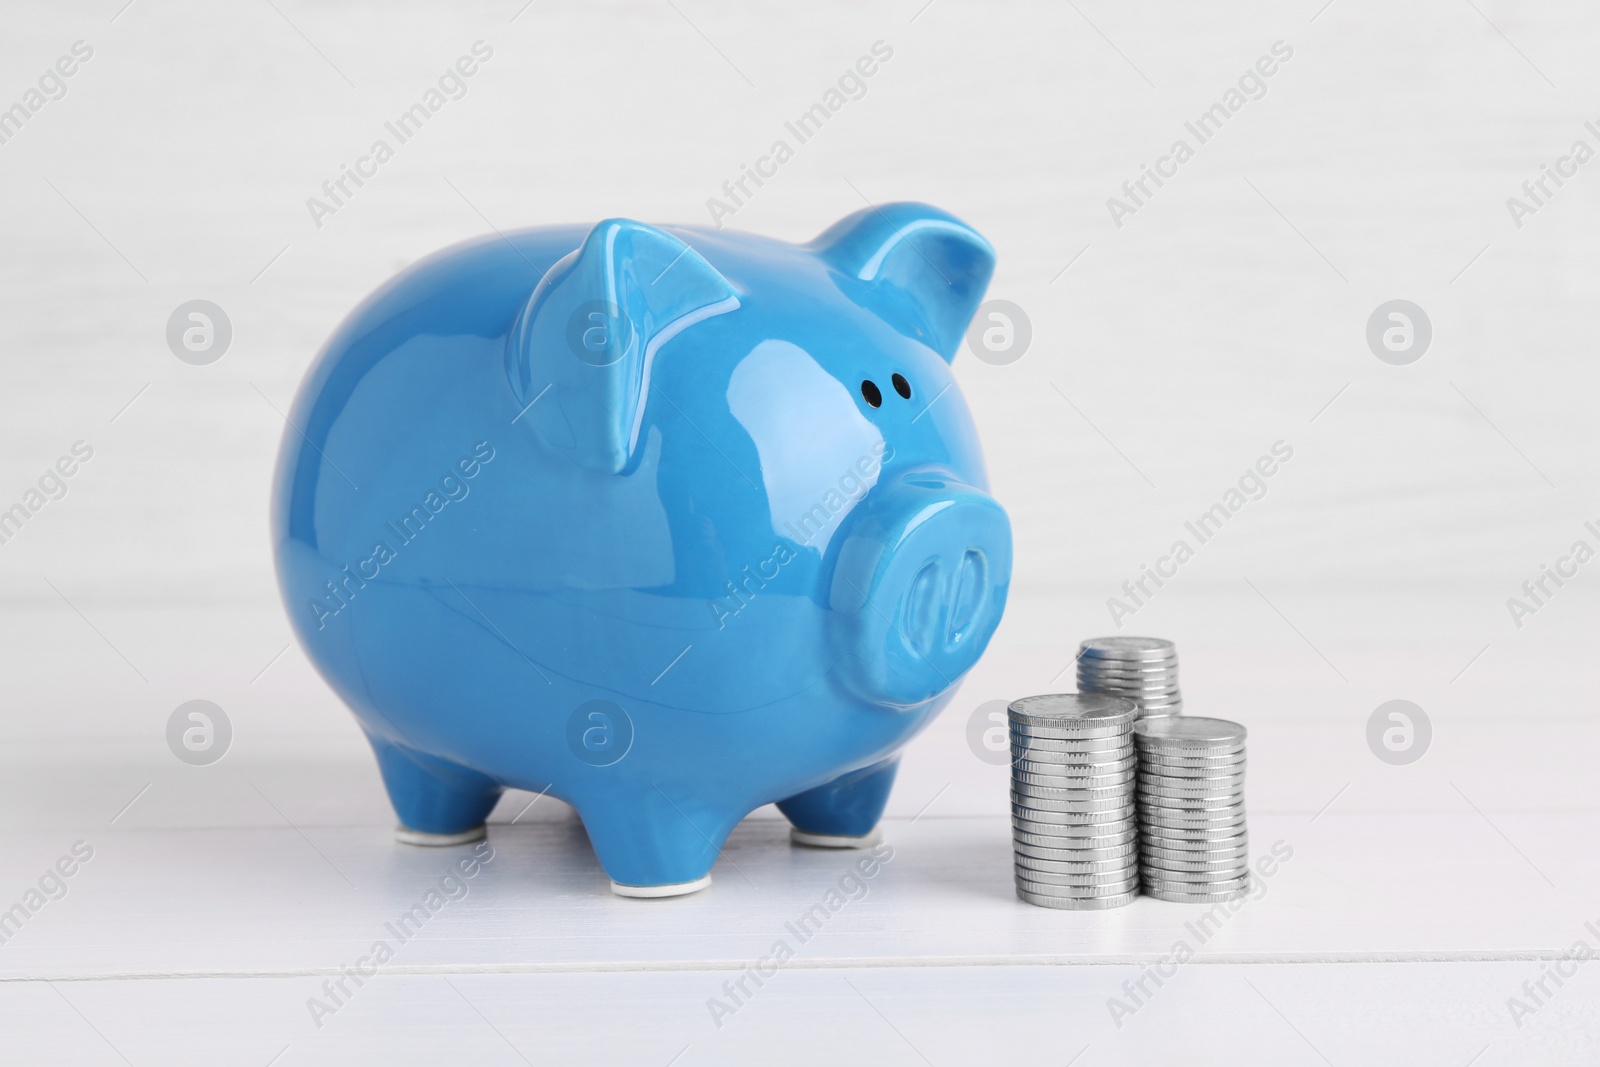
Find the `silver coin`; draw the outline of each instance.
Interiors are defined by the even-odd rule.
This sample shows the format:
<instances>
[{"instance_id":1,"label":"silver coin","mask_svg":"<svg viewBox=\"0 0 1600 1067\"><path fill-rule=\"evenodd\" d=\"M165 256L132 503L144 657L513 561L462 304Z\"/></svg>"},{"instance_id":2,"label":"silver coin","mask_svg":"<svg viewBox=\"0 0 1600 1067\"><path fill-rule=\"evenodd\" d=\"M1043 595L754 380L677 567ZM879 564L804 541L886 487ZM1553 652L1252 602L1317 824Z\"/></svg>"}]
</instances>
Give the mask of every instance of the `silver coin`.
<instances>
[{"instance_id":1,"label":"silver coin","mask_svg":"<svg viewBox=\"0 0 1600 1067\"><path fill-rule=\"evenodd\" d=\"M1121 871L1098 875L1053 874L1022 867L1014 867L1014 877L1017 882L1031 883L1030 888L1034 886L1057 887L1076 892L1121 893L1140 885L1140 877L1136 863Z\"/></svg>"},{"instance_id":2,"label":"silver coin","mask_svg":"<svg viewBox=\"0 0 1600 1067\"><path fill-rule=\"evenodd\" d=\"M1169 705L1181 702L1182 698L1181 692L1171 687L1152 688L1127 686L1106 686L1097 686L1096 691L1129 699L1141 707L1145 705Z\"/></svg>"},{"instance_id":3,"label":"silver coin","mask_svg":"<svg viewBox=\"0 0 1600 1067\"><path fill-rule=\"evenodd\" d=\"M1020 748L1065 753L1081 752L1095 754L1110 751L1137 751L1131 730L1124 730L1120 733L1109 736L1068 736L1054 737L1012 732L1009 741L1013 749Z\"/></svg>"},{"instance_id":4,"label":"silver coin","mask_svg":"<svg viewBox=\"0 0 1600 1067\"><path fill-rule=\"evenodd\" d=\"M1139 828L1132 812L1089 813L1019 812L1013 809L1012 824L1015 831L1059 837L1085 838L1110 836Z\"/></svg>"},{"instance_id":5,"label":"silver coin","mask_svg":"<svg viewBox=\"0 0 1600 1067\"><path fill-rule=\"evenodd\" d=\"M1174 786L1188 786L1198 784L1209 784L1235 778L1242 781L1247 769L1242 764L1229 767L1186 767L1182 768L1142 761L1138 765L1138 773L1141 778L1150 778L1153 785Z\"/></svg>"},{"instance_id":6,"label":"silver coin","mask_svg":"<svg viewBox=\"0 0 1600 1067\"><path fill-rule=\"evenodd\" d=\"M1159 821L1141 817L1139 824L1141 839L1156 845L1160 839L1187 841L1219 841L1247 836L1248 828L1244 820L1200 824L1178 825L1170 821Z\"/></svg>"},{"instance_id":7,"label":"silver coin","mask_svg":"<svg viewBox=\"0 0 1600 1067\"><path fill-rule=\"evenodd\" d=\"M1053 799L1035 796L1020 792L1015 787L1010 791L1013 805L1031 813L1074 814L1099 813L1117 811L1133 811L1133 795L1131 789L1115 791L1105 797L1090 799Z\"/></svg>"},{"instance_id":8,"label":"silver coin","mask_svg":"<svg viewBox=\"0 0 1600 1067\"><path fill-rule=\"evenodd\" d=\"M1219 848L1230 843L1237 846L1238 838L1248 837L1250 832L1241 821L1238 825L1215 825L1211 827L1179 827L1141 822L1139 826L1139 840L1157 848L1171 848L1180 841L1186 845L1215 845Z\"/></svg>"},{"instance_id":9,"label":"silver coin","mask_svg":"<svg viewBox=\"0 0 1600 1067\"><path fill-rule=\"evenodd\" d=\"M1159 747L1208 748L1243 746L1247 738L1247 731L1241 724L1217 718L1189 716L1162 723L1138 722L1134 728L1136 737Z\"/></svg>"},{"instance_id":10,"label":"silver coin","mask_svg":"<svg viewBox=\"0 0 1600 1067\"><path fill-rule=\"evenodd\" d=\"M1063 834L1033 832L1013 827L1012 836L1014 851L1025 849L1080 854L1089 858L1116 858L1112 853L1123 854L1136 848L1138 841L1136 828L1130 828L1109 833L1083 836Z\"/></svg>"},{"instance_id":11,"label":"silver coin","mask_svg":"<svg viewBox=\"0 0 1600 1067\"><path fill-rule=\"evenodd\" d=\"M1137 826L1134 810L1130 807L1099 812L1061 812L1033 809L1013 804L1012 811L1014 828L1037 833L1052 830L1063 833L1072 833L1074 828L1096 828L1102 832L1117 832L1127 826ZM1039 827L1049 828L1041 831Z\"/></svg>"},{"instance_id":12,"label":"silver coin","mask_svg":"<svg viewBox=\"0 0 1600 1067\"><path fill-rule=\"evenodd\" d=\"M1248 857L1190 859L1176 860L1139 853L1138 862L1145 870L1159 872L1156 877L1174 879L1193 873L1222 873L1238 877L1248 875L1250 867Z\"/></svg>"},{"instance_id":13,"label":"silver coin","mask_svg":"<svg viewBox=\"0 0 1600 1067\"><path fill-rule=\"evenodd\" d=\"M1013 771L1021 773L1062 777L1075 776L1093 777L1135 772L1140 764L1132 754L1120 758L1102 761L1089 760L1082 757L1074 757L1072 762L1047 760L1030 757L1012 761Z\"/></svg>"},{"instance_id":14,"label":"silver coin","mask_svg":"<svg viewBox=\"0 0 1600 1067\"><path fill-rule=\"evenodd\" d=\"M1146 763L1139 766L1136 773L1138 781L1157 787L1186 789L1202 787L1240 785L1244 784L1245 773L1243 769L1216 769L1194 768L1183 770L1172 768L1156 768Z\"/></svg>"},{"instance_id":15,"label":"silver coin","mask_svg":"<svg viewBox=\"0 0 1600 1067\"><path fill-rule=\"evenodd\" d=\"M1242 805L1223 805L1216 808L1173 808L1171 800L1163 803L1141 796L1134 803L1134 811L1143 819L1153 825L1175 825L1180 828L1189 825L1201 830L1211 827L1240 824L1247 818Z\"/></svg>"},{"instance_id":16,"label":"silver coin","mask_svg":"<svg viewBox=\"0 0 1600 1067\"><path fill-rule=\"evenodd\" d=\"M1018 869L1014 873L1013 882L1035 893L1053 892L1071 895L1115 895L1138 889L1142 883L1137 869L1102 881L1086 882L1078 880L1073 876L1058 876Z\"/></svg>"},{"instance_id":17,"label":"silver coin","mask_svg":"<svg viewBox=\"0 0 1600 1067\"><path fill-rule=\"evenodd\" d=\"M1190 789L1168 785L1151 785L1147 782L1139 782L1139 797L1150 802L1152 806L1192 805L1201 808L1218 808L1245 803L1245 787L1241 785L1196 785Z\"/></svg>"},{"instance_id":18,"label":"silver coin","mask_svg":"<svg viewBox=\"0 0 1600 1067\"><path fill-rule=\"evenodd\" d=\"M1051 845L1041 845L1018 839L1013 833L1013 848L1015 856L1026 856L1041 860L1051 860L1061 862L1088 862L1119 859L1135 854L1138 847L1136 832L1131 831L1126 833L1102 838L1081 839L1097 847L1076 847L1074 838L1052 839Z\"/></svg>"},{"instance_id":19,"label":"silver coin","mask_svg":"<svg viewBox=\"0 0 1600 1067\"><path fill-rule=\"evenodd\" d=\"M1138 791L1135 796L1135 802L1141 812L1160 817L1219 819L1244 815L1243 794L1233 794L1199 797L1174 797L1156 794L1147 789Z\"/></svg>"},{"instance_id":20,"label":"silver coin","mask_svg":"<svg viewBox=\"0 0 1600 1067\"><path fill-rule=\"evenodd\" d=\"M1149 848L1180 849L1193 849L1206 848L1225 849L1237 847L1248 835L1248 828L1243 822L1232 825L1215 825L1204 827L1175 827L1143 823L1139 826L1141 846Z\"/></svg>"},{"instance_id":21,"label":"silver coin","mask_svg":"<svg viewBox=\"0 0 1600 1067\"><path fill-rule=\"evenodd\" d=\"M1079 673L1078 684L1084 691L1117 695L1146 694L1178 699L1181 695L1181 684L1175 676L1153 675L1142 677Z\"/></svg>"},{"instance_id":22,"label":"silver coin","mask_svg":"<svg viewBox=\"0 0 1600 1067\"><path fill-rule=\"evenodd\" d=\"M1008 706L1008 719L1014 726L1063 729L1090 729L1098 727L1124 726L1133 721L1137 713L1126 700L1112 695L1096 693L1072 693L1043 695L1020 698Z\"/></svg>"},{"instance_id":23,"label":"silver coin","mask_svg":"<svg viewBox=\"0 0 1600 1067\"><path fill-rule=\"evenodd\" d=\"M1087 639L1080 643L1079 657L1147 658L1154 656L1176 656L1175 643L1166 639L1133 636L1113 635Z\"/></svg>"},{"instance_id":24,"label":"silver coin","mask_svg":"<svg viewBox=\"0 0 1600 1067\"><path fill-rule=\"evenodd\" d=\"M1107 745L1101 749L1059 749L1053 745L1047 748L1037 744L1022 745L1012 743L1011 748L1011 765L1015 766L1019 763L1043 763L1035 768L1025 768L1050 773L1051 769L1077 765L1090 766L1114 766L1126 760L1136 760L1139 752L1130 744Z\"/></svg>"},{"instance_id":25,"label":"silver coin","mask_svg":"<svg viewBox=\"0 0 1600 1067\"><path fill-rule=\"evenodd\" d=\"M1121 846L1129 841L1129 834L1136 835L1130 839L1137 842L1138 827L1131 820L1084 826L1033 823L1013 819L1012 842L1022 842L1051 848L1096 849Z\"/></svg>"},{"instance_id":26,"label":"silver coin","mask_svg":"<svg viewBox=\"0 0 1600 1067\"><path fill-rule=\"evenodd\" d=\"M1037 741L1069 741L1073 742L1126 740L1129 732L1125 725L1073 727L1061 727L1021 724L1013 722L1008 724L1013 744L1029 745ZM1138 716L1138 706L1134 701L1118 697L1133 706L1129 721L1135 721Z\"/></svg>"},{"instance_id":27,"label":"silver coin","mask_svg":"<svg viewBox=\"0 0 1600 1067\"><path fill-rule=\"evenodd\" d=\"M1194 891L1209 892L1244 889L1249 887L1250 881L1247 875L1194 881L1188 880L1192 872L1172 872L1147 867L1143 869L1141 884L1163 891Z\"/></svg>"},{"instance_id":28,"label":"silver coin","mask_svg":"<svg viewBox=\"0 0 1600 1067\"><path fill-rule=\"evenodd\" d=\"M1078 678L1079 684L1088 683L1096 687L1092 692L1106 692L1106 687L1115 687L1119 692L1111 695L1121 695L1120 691L1157 692L1174 693L1180 691L1180 684L1174 672L1149 672L1141 674L1079 671Z\"/></svg>"},{"instance_id":29,"label":"silver coin","mask_svg":"<svg viewBox=\"0 0 1600 1067\"><path fill-rule=\"evenodd\" d=\"M1135 783L1132 771L1107 775L1053 775L1013 772L1011 779L1013 783L1046 790L1070 790L1080 792L1084 790L1133 790Z\"/></svg>"},{"instance_id":30,"label":"silver coin","mask_svg":"<svg viewBox=\"0 0 1600 1067\"><path fill-rule=\"evenodd\" d=\"M1120 847L1130 841L1138 842L1138 828L1129 821L1091 826L1072 827L1059 825L1030 823L1024 826L1014 825L1012 831L1013 841L1030 843L1052 848L1082 850ZM1040 826L1047 827L1042 830L1034 828Z\"/></svg>"},{"instance_id":31,"label":"silver coin","mask_svg":"<svg viewBox=\"0 0 1600 1067\"><path fill-rule=\"evenodd\" d=\"M1077 674L1079 681L1111 682L1115 683L1126 682L1137 685L1152 684L1174 686L1178 684L1178 673L1176 664L1135 668L1080 662Z\"/></svg>"},{"instance_id":32,"label":"silver coin","mask_svg":"<svg viewBox=\"0 0 1600 1067\"><path fill-rule=\"evenodd\" d=\"M1178 667L1178 660L1176 656L1160 656L1142 659L1119 659L1100 656L1082 655L1075 660L1077 670L1079 674L1092 673L1121 673L1136 674L1163 673L1176 674Z\"/></svg>"},{"instance_id":33,"label":"silver coin","mask_svg":"<svg viewBox=\"0 0 1600 1067\"><path fill-rule=\"evenodd\" d=\"M1084 899L1115 897L1140 892L1140 881L1137 877L1101 886L1083 886L1041 881L1014 875L1014 884L1019 888L1035 895Z\"/></svg>"},{"instance_id":34,"label":"silver coin","mask_svg":"<svg viewBox=\"0 0 1600 1067\"><path fill-rule=\"evenodd\" d=\"M1139 862L1147 866L1173 872L1232 871L1239 874L1249 873L1250 861L1248 854L1215 854L1208 852L1180 852L1169 849L1150 849L1139 852ZM1171 873L1160 877L1176 878L1179 874Z\"/></svg>"},{"instance_id":35,"label":"silver coin","mask_svg":"<svg viewBox=\"0 0 1600 1067\"><path fill-rule=\"evenodd\" d=\"M1204 749L1173 747L1165 747L1147 740L1142 740L1135 736L1134 744L1141 757L1177 766L1206 766L1236 762L1247 762L1246 746L1218 746L1223 751L1211 752Z\"/></svg>"},{"instance_id":36,"label":"silver coin","mask_svg":"<svg viewBox=\"0 0 1600 1067\"><path fill-rule=\"evenodd\" d=\"M1146 811L1155 816L1191 819L1220 819L1242 817L1245 812L1242 794L1234 794L1222 799L1206 798L1180 798L1163 796L1142 790L1135 793L1134 800L1142 812Z\"/></svg>"},{"instance_id":37,"label":"silver coin","mask_svg":"<svg viewBox=\"0 0 1600 1067\"><path fill-rule=\"evenodd\" d=\"M1225 851L1247 845L1250 837L1243 827L1234 826L1218 832L1206 832L1202 830L1169 830L1164 827L1139 827L1139 848L1164 848L1170 851Z\"/></svg>"},{"instance_id":38,"label":"silver coin","mask_svg":"<svg viewBox=\"0 0 1600 1067\"><path fill-rule=\"evenodd\" d=\"M1178 879L1159 877L1152 877L1147 874L1141 880L1141 884L1150 892L1219 892L1248 889L1250 880L1248 876L1225 879Z\"/></svg>"},{"instance_id":39,"label":"silver coin","mask_svg":"<svg viewBox=\"0 0 1600 1067\"><path fill-rule=\"evenodd\" d=\"M1235 861L1235 859L1247 859L1250 854L1250 842L1244 836L1232 841L1175 841L1164 838L1152 838L1140 837L1139 842L1139 853L1152 859L1169 859L1194 864L1201 862Z\"/></svg>"},{"instance_id":40,"label":"silver coin","mask_svg":"<svg viewBox=\"0 0 1600 1067\"><path fill-rule=\"evenodd\" d=\"M1154 752L1139 754L1138 761L1140 768L1151 773L1167 775L1181 775L1214 773L1218 774L1243 773L1248 764L1246 757L1242 754L1214 759L1190 759L1182 757L1173 757Z\"/></svg>"},{"instance_id":41,"label":"silver coin","mask_svg":"<svg viewBox=\"0 0 1600 1067\"><path fill-rule=\"evenodd\" d=\"M1086 835L1039 835L1012 830L1013 852L1038 858L1066 861L1081 861L1117 858L1137 851L1141 845L1136 829L1119 829L1111 833Z\"/></svg>"},{"instance_id":42,"label":"silver coin","mask_svg":"<svg viewBox=\"0 0 1600 1067\"><path fill-rule=\"evenodd\" d=\"M1125 874L1130 871L1136 872L1139 866L1139 857L1132 853L1125 856L1099 860L1054 860L1019 854L1014 856L1014 867L1047 874L1102 875L1112 873Z\"/></svg>"},{"instance_id":43,"label":"silver coin","mask_svg":"<svg viewBox=\"0 0 1600 1067\"><path fill-rule=\"evenodd\" d=\"M1116 800L1122 803L1131 802L1134 792L1134 784L1132 778L1101 787L1043 786L1017 780L1013 775L1012 794L1030 798L1055 801L1083 801Z\"/></svg>"},{"instance_id":44,"label":"silver coin","mask_svg":"<svg viewBox=\"0 0 1600 1067\"><path fill-rule=\"evenodd\" d=\"M1242 857L1248 855L1248 842L1244 835L1214 836L1207 838L1182 837L1172 833L1157 835L1141 829L1138 839L1139 849L1154 855L1171 853L1192 860L1238 856Z\"/></svg>"},{"instance_id":45,"label":"silver coin","mask_svg":"<svg viewBox=\"0 0 1600 1067\"><path fill-rule=\"evenodd\" d=\"M1145 891L1145 895L1157 900L1170 903L1212 904L1228 902L1247 895L1249 887L1218 893L1189 893Z\"/></svg>"},{"instance_id":46,"label":"silver coin","mask_svg":"<svg viewBox=\"0 0 1600 1067\"><path fill-rule=\"evenodd\" d=\"M1053 832L1083 836L1119 832L1126 827L1137 826L1135 809L1131 807L1088 812L1062 812L1037 809L1018 804L1012 804L1012 821L1015 828L1035 832Z\"/></svg>"},{"instance_id":47,"label":"silver coin","mask_svg":"<svg viewBox=\"0 0 1600 1067\"><path fill-rule=\"evenodd\" d=\"M1107 910L1128 905L1140 895L1138 889L1125 893L1112 896L1090 897L1078 897L1036 893L1026 890L1020 884L1017 888L1017 896L1025 902L1037 906L1061 910Z\"/></svg>"}]
</instances>

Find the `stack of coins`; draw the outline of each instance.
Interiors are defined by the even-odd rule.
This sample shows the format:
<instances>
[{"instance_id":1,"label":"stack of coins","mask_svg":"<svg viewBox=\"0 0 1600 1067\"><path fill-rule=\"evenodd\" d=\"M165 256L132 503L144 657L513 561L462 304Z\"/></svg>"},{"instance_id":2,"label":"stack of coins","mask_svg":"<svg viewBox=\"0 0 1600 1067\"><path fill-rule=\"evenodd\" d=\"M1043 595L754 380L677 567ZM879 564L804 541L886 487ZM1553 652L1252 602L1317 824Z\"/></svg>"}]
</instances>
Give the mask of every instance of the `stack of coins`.
<instances>
[{"instance_id":1,"label":"stack of coins","mask_svg":"<svg viewBox=\"0 0 1600 1067\"><path fill-rule=\"evenodd\" d=\"M1078 687L1081 692L1107 693L1129 698L1139 705L1143 718L1181 714L1182 700L1178 682L1178 660L1173 642L1159 638L1111 636L1086 640L1081 644L1078 654Z\"/></svg>"},{"instance_id":2,"label":"stack of coins","mask_svg":"<svg viewBox=\"0 0 1600 1067\"><path fill-rule=\"evenodd\" d=\"M1139 894L1139 877L1134 799L1135 754L1131 732L1139 711L1131 700L1102 694L1064 694L1027 697L1016 701L1008 709L1012 757L1012 806L1016 887L1019 898L1037 906L1073 910L1105 909L1128 904Z\"/></svg>"},{"instance_id":3,"label":"stack of coins","mask_svg":"<svg viewBox=\"0 0 1600 1067\"><path fill-rule=\"evenodd\" d=\"M1218 902L1245 894L1249 885L1246 820L1243 796L1246 730L1242 725L1224 720L1191 715L1139 720L1133 730L1138 756L1137 802L1143 892L1161 900L1183 902Z\"/></svg>"}]
</instances>

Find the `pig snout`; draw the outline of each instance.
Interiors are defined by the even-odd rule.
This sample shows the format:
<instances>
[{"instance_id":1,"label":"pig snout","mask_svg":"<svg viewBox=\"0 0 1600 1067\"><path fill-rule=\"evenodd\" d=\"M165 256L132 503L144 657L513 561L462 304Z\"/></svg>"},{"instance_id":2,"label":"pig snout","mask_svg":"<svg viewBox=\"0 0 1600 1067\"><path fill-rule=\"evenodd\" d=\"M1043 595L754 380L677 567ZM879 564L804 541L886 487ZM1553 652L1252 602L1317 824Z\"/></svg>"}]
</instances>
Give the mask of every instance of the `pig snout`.
<instances>
[{"instance_id":1,"label":"pig snout","mask_svg":"<svg viewBox=\"0 0 1600 1067\"><path fill-rule=\"evenodd\" d=\"M1000 620L1009 586L1012 557L1011 529L1005 512L987 493L939 473L910 473L880 484L859 504L839 550L829 600L841 620L840 665L845 682L868 701L903 708L915 707L950 689L981 655Z\"/></svg>"}]
</instances>

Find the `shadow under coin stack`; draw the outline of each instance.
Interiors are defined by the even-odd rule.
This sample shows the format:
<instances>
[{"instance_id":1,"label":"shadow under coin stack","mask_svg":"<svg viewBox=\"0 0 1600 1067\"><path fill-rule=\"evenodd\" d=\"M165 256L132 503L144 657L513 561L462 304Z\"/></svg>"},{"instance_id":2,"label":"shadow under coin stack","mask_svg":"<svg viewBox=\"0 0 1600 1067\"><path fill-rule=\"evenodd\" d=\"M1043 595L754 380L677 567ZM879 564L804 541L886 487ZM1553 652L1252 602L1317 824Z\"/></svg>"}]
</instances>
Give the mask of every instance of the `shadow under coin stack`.
<instances>
[{"instance_id":1,"label":"shadow under coin stack","mask_svg":"<svg viewBox=\"0 0 1600 1067\"><path fill-rule=\"evenodd\" d=\"M1114 636L1086 640L1081 644L1077 658L1079 691L1105 693L1131 698L1139 707L1144 718L1182 714L1182 700L1178 680L1178 662L1174 643L1168 640L1148 637Z\"/></svg>"},{"instance_id":2,"label":"shadow under coin stack","mask_svg":"<svg viewBox=\"0 0 1600 1067\"><path fill-rule=\"evenodd\" d=\"M1237 723L1208 717L1180 716L1140 720L1133 731L1138 757L1137 799L1143 893L1165 901L1206 903L1234 899L1249 890L1249 873L1244 791L1246 729Z\"/></svg>"},{"instance_id":3,"label":"shadow under coin stack","mask_svg":"<svg viewBox=\"0 0 1600 1067\"><path fill-rule=\"evenodd\" d=\"M1131 700L1102 694L1059 694L1017 699L1008 709L1012 759L1012 807L1016 887L1019 898L1037 906L1071 910L1107 909L1130 903L1140 892L1134 797L1135 754L1131 732L1139 713Z\"/></svg>"}]
</instances>

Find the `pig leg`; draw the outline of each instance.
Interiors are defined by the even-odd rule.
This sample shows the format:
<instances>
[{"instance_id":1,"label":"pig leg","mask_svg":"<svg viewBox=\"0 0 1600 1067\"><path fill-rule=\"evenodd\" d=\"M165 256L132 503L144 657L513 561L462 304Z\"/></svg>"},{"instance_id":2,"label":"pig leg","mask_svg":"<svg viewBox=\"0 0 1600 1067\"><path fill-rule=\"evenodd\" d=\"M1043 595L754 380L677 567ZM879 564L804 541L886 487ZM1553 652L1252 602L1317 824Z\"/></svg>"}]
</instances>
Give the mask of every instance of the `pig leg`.
<instances>
[{"instance_id":1,"label":"pig leg","mask_svg":"<svg viewBox=\"0 0 1600 1067\"><path fill-rule=\"evenodd\" d=\"M814 847L843 848L870 847L882 839L879 821L885 808L900 759L895 758L846 774L823 785L779 802L777 807L792 823L791 842Z\"/></svg>"},{"instance_id":2,"label":"pig leg","mask_svg":"<svg viewBox=\"0 0 1600 1067\"><path fill-rule=\"evenodd\" d=\"M501 796L504 788L484 775L448 761L403 748L369 735L391 802L399 819L395 838L402 843L429 846L453 845L482 839L486 833L485 820Z\"/></svg>"},{"instance_id":3,"label":"pig leg","mask_svg":"<svg viewBox=\"0 0 1600 1067\"><path fill-rule=\"evenodd\" d=\"M726 838L743 814L710 808L687 793L680 796L668 786L649 785L642 790L619 791L578 805L580 815L600 863L611 880L612 892L624 897L666 897L684 895L710 886L712 867Z\"/></svg>"}]
</instances>

